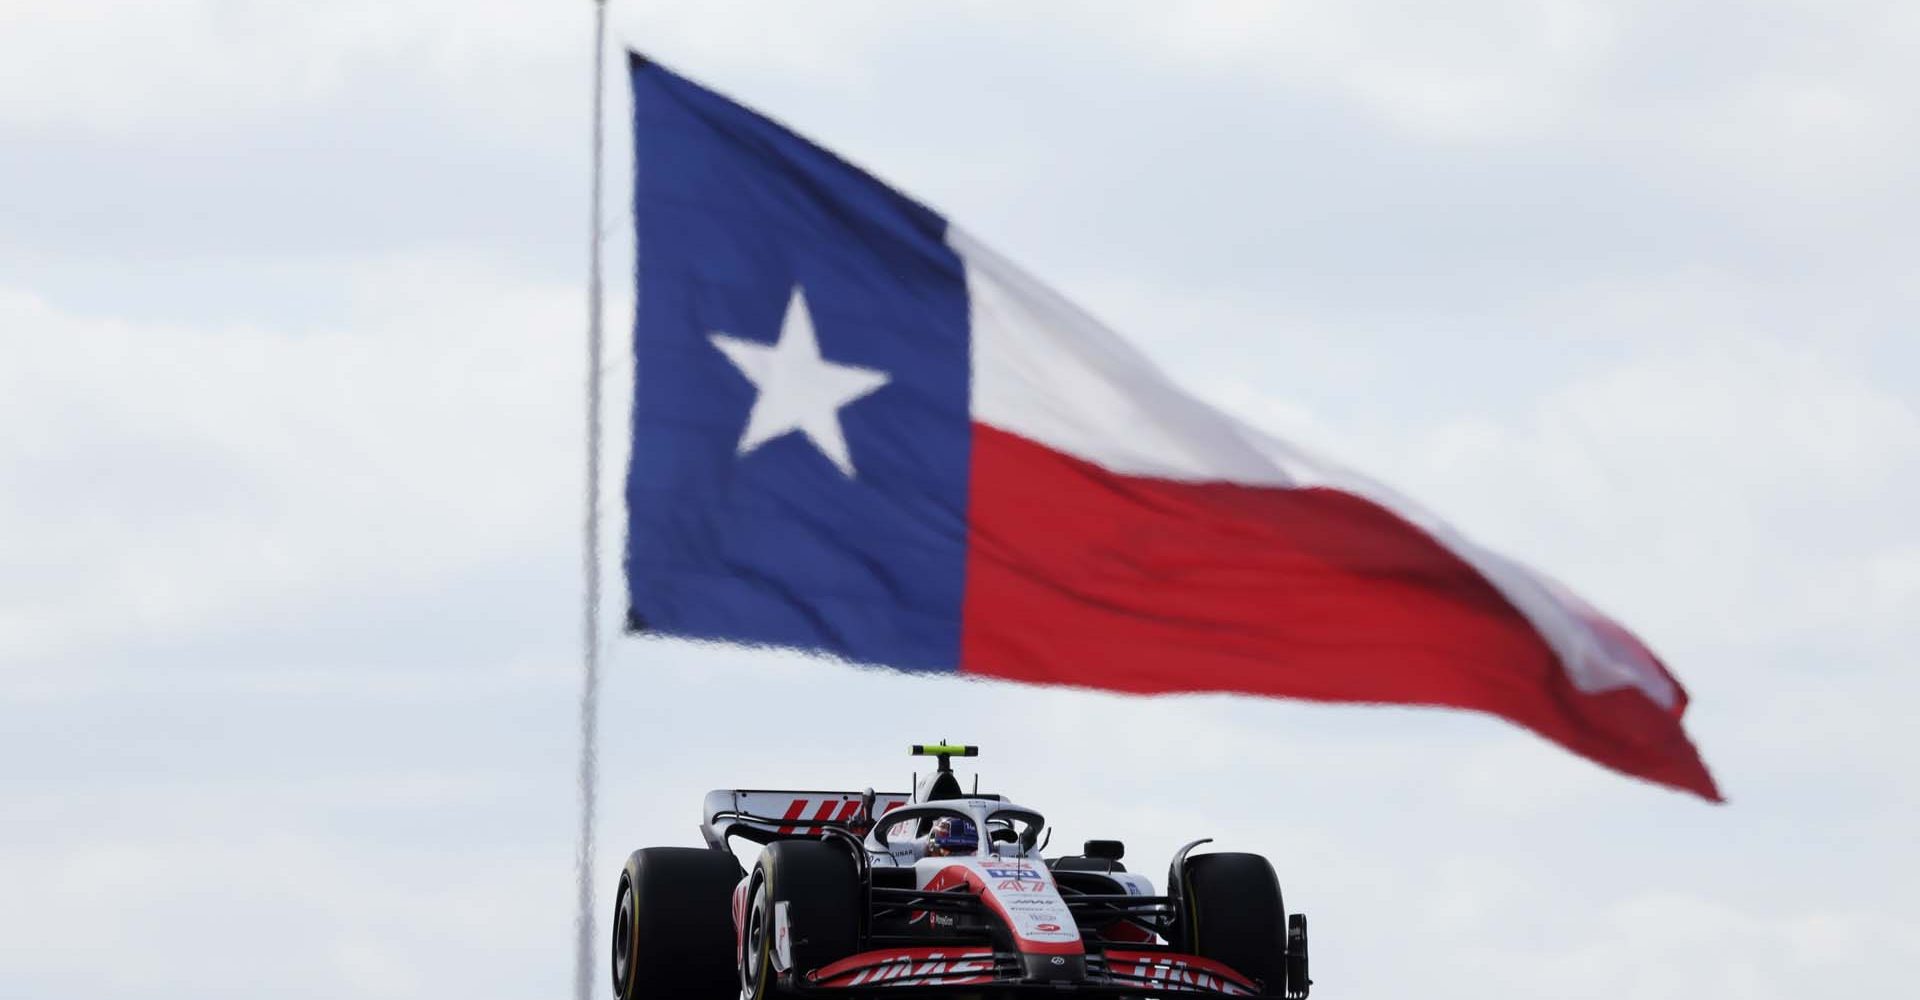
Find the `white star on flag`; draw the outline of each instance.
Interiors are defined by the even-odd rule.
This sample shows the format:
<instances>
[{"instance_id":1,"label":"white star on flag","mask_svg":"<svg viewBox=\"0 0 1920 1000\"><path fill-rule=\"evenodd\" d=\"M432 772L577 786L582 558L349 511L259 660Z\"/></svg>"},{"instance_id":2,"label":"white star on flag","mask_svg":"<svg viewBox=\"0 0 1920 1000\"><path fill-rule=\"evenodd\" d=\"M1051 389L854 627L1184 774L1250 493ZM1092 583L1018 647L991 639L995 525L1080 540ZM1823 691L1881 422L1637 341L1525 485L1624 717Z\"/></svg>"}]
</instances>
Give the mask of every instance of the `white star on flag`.
<instances>
[{"instance_id":1,"label":"white star on flag","mask_svg":"<svg viewBox=\"0 0 1920 1000\"><path fill-rule=\"evenodd\" d=\"M820 354L813 325L802 290L797 284L790 298L777 342L773 346L720 333L709 333L710 340L756 388L757 396L736 450L742 457L764 443L795 429L801 431L846 477L855 477L855 469L839 419L839 409L883 387L891 378L886 372L827 361Z\"/></svg>"}]
</instances>

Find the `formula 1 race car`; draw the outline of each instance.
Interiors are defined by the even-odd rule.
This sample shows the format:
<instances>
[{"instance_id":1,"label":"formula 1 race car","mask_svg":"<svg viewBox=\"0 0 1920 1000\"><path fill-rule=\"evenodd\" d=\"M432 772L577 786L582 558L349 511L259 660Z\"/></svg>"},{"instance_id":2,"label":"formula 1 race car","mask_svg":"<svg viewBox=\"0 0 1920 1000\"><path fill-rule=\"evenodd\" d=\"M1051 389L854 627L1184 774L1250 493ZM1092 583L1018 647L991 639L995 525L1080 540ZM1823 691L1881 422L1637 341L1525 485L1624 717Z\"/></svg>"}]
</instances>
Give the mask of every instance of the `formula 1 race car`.
<instances>
[{"instance_id":1,"label":"formula 1 race car","mask_svg":"<svg viewBox=\"0 0 1920 1000\"><path fill-rule=\"evenodd\" d=\"M950 758L977 755L977 747L942 744L912 747L912 753L936 758L936 769L910 793L718 790L705 797L702 848L652 847L633 852L618 881L612 931L612 973L617 1000L858 994L884 988L981 998L1031 994L1130 997L1213 995L1306 998L1309 986L1306 918L1286 913L1274 869L1263 856L1241 853L1190 853L1208 839L1191 842L1173 854L1165 894L1121 864L1120 841L1089 840L1080 855L1044 858L1043 815L990 793L963 792ZM735 846L758 851L749 869L735 857Z\"/></svg>"}]
</instances>

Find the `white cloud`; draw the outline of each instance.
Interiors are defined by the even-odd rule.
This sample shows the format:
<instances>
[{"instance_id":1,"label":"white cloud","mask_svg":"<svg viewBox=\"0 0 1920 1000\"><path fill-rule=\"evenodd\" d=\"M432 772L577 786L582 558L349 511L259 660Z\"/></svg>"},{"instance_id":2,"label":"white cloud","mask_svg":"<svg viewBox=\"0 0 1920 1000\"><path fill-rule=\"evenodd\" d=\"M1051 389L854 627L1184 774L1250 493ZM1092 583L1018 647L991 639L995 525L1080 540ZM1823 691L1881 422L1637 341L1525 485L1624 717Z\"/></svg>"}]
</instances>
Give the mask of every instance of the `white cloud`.
<instances>
[{"instance_id":1,"label":"white cloud","mask_svg":"<svg viewBox=\"0 0 1920 1000\"><path fill-rule=\"evenodd\" d=\"M1413 132L1444 138L1480 138L1537 130L1563 115L1618 43L1622 14L1616 5L1573 2L1531 3L1492 2L1421 10L1390 3L1323 5L1238 2L1157 8L1141 18L1102 18L1103 5L1088 6L1089 19L1103 22L1109 32L1131 32L1142 48L1213 72L1238 71L1299 87L1330 90Z\"/></svg>"},{"instance_id":2,"label":"white cloud","mask_svg":"<svg viewBox=\"0 0 1920 1000\"><path fill-rule=\"evenodd\" d=\"M354 319L342 328L295 332L231 326L208 328L73 316L22 289L0 290L0 339L12 364L0 371L0 422L21 430L0 441L0 461L18 485L0 497L12 571L0 583L0 659L20 667L63 646L110 636L188 634L213 622L362 587L412 586L566 539L558 512L568 500L576 417L567 401L578 390L580 296L453 259L371 261L346 276Z\"/></svg>"},{"instance_id":3,"label":"white cloud","mask_svg":"<svg viewBox=\"0 0 1920 1000\"><path fill-rule=\"evenodd\" d=\"M546 923L563 923L567 902L564 863L501 852L478 854L452 842L435 851L395 851L338 839L248 831L252 816L228 814L229 826L201 828L192 839L120 836L116 831L41 850L0 852L0 869L17 904L0 915L11 982L28 992L45 993L79 981L101 996L178 995L237 997L268 991L292 997L380 996L394 998L537 988L548 979L534 962L515 970L478 956L525 954Z\"/></svg>"},{"instance_id":4,"label":"white cloud","mask_svg":"<svg viewBox=\"0 0 1920 1000\"><path fill-rule=\"evenodd\" d=\"M547 5L495 0L393 4L353 0L318 5L274 6L201 0L166 5L77 6L42 0L8 0L0 9L0 122L58 132L113 132L156 135L176 130L240 125L323 106L387 100L403 95L464 111L484 109L513 118L533 109L521 99L529 75L543 97L553 93L546 75L575 63L574 48L586 44L590 10L584 3L566 15Z\"/></svg>"},{"instance_id":5,"label":"white cloud","mask_svg":"<svg viewBox=\"0 0 1920 1000\"><path fill-rule=\"evenodd\" d=\"M1564 150L1557 155L1683 175L1701 198L1783 196L1825 207L1888 196L1920 149L1913 99L1920 77L1904 54L1920 36L1920 21L1903 5L1872 1L1819 4L1788 2L1733 8L1721 4L1615 3L1581 0L1534 3L1488 0L1425 9L1392 2L1320 4L1247 1L1189 5L1081 4L1050 8L1063 30L1103 39L1178 75L1239 78L1249 90L1323 96L1422 143Z\"/></svg>"}]
</instances>

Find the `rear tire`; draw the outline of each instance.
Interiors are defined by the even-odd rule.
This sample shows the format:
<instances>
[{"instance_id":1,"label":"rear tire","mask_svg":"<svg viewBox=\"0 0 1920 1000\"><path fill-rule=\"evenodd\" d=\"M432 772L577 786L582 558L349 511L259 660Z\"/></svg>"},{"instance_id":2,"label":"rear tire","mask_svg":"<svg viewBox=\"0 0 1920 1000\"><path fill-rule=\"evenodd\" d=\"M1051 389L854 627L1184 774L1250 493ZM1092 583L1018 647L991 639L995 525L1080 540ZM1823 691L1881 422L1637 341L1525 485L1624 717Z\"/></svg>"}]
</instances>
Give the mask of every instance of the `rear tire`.
<instances>
[{"instance_id":1,"label":"rear tire","mask_svg":"<svg viewBox=\"0 0 1920 1000\"><path fill-rule=\"evenodd\" d=\"M776 960L778 914L784 912L788 931L787 950L792 975L800 976L857 952L864 897L853 858L845 847L826 841L775 841L763 851L752 875L737 967L741 1000L767 1000L778 992L779 982Z\"/></svg>"},{"instance_id":2,"label":"rear tire","mask_svg":"<svg viewBox=\"0 0 1920 1000\"><path fill-rule=\"evenodd\" d=\"M731 894L741 875L737 861L728 853L702 848L655 847L634 851L621 875L615 899L611 946L613 995L618 1000L705 997L721 1000L733 992L734 933L731 916Z\"/></svg>"},{"instance_id":3,"label":"rear tire","mask_svg":"<svg viewBox=\"0 0 1920 1000\"><path fill-rule=\"evenodd\" d=\"M1181 928L1185 946L1191 953L1223 963L1241 974L1259 980L1266 996L1286 996L1286 916L1281 891L1272 865L1262 856L1248 853L1212 853L1187 859L1183 889L1185 917Z\"/></svg>"}]
</instances>

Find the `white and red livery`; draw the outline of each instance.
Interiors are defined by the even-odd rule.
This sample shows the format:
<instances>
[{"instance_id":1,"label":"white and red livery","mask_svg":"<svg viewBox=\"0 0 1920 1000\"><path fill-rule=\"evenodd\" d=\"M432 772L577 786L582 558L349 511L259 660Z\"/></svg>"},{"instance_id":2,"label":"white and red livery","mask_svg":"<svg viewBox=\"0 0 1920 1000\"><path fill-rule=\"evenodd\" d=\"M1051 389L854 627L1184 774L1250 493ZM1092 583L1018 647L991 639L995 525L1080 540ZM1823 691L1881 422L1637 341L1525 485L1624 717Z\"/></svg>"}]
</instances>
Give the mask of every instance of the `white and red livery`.
<instances>
[{"instance_id":1,"label":"white and red livery","mask_svg":"<svg viewBox=\"0 0 1920 1000\"><path fill-rule=\"evenodd\" d=\"M1044 857L1046 822L1041 813L999 795L963 792L949 758L974 755L976 748L941 744L912 748L937 759L937 769L911 793L721 790L708 794L702 815L706 848L650 848L634 852L619 882L613 929L613 979L617 998L830 995L886 990L988 997L1041 993L1131 997L1215 995L1304 998L1308 993L1306 920L1286 913L1273 867L1258 854L1192 853L1198 840L1175 852L1164 894L1147 877L1125 870L1119 841L1089 841L1080 855ZM752 848L749 864L735 852Z\"/></svg>"}]
</instances>

